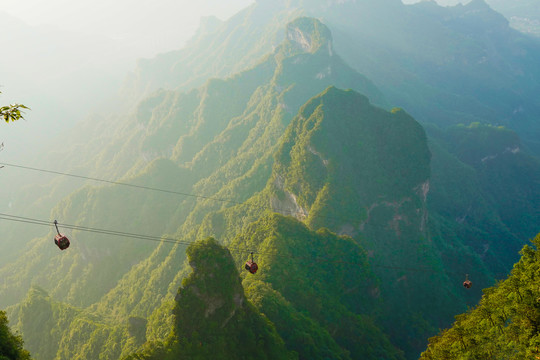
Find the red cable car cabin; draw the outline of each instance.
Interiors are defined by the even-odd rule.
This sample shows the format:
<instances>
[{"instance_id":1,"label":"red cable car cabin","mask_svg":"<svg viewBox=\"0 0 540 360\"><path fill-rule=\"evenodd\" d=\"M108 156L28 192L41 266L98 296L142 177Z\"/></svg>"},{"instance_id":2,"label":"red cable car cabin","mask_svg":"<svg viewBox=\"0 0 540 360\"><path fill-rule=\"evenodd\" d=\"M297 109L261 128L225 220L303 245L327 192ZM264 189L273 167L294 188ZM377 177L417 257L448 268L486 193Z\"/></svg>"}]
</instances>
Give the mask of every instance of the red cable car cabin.
<instances>
[{"instance_id":1,"label":"red cable car cabin","mask_svg":"<svg viewBox=\"0 0 540 360\"><path fill-rule=\"evenodd\" d=\"M251 274L255 274L256 273L258 269L258 265L254 262L252 260L248 260L245 265L245 269L251 273Z\"/></svg>"},{"instance_id":2,"label":"red cable car cabin","mask_svg":"<svg viewBox=\"0 0 540 360\"><path fill-rule=\"evenodd\" d=\"M463 286L468 289L470 289L472 287L472 283L469 279L468 281L468 274L466 275L466 279L463 283Z\"/></svg>"},{"instance_id":3,"label":"red cable car cabin","mask_svg":"<svg viewBox=\"0 0 540 360\"><path fill-rule=\"evenodd\" d=\"M68 248L70 244L70 242L68 238L65 235L61 234L57 234L54 239L55 244L62 250L64 250Z\"/></svg>"},{"instance_id":4,"label":"red cable car cabin","mask_svg":"<svg viewBox=\"0 0 540 360\"><path fill-rule=\"evenodd\" d=\"M63 234L60 233L58 229L58 223L56 219L54 222L57 232L57 234L54 239L55 244L62 250L64 250L68 248L70 244L70 242L68 238Z\"/></svg>"}]
</instances>

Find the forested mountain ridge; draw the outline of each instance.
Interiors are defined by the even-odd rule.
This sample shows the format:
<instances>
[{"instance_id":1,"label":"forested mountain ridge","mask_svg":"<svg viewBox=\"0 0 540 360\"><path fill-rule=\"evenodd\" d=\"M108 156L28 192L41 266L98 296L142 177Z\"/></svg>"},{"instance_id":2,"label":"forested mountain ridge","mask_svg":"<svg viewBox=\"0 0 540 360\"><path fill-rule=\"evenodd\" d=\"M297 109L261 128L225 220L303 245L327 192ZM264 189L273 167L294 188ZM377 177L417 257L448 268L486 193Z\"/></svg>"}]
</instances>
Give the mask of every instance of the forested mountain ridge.
<instances>
[{"instance_id":1,"label":"forested mountain ridge","mask_svg":"<svg viewBox=\"0 0 540 360\"><path fill-rule=\"evenodd\" d=\"M535 120L540 105L534 95L539 89L537 59L540 55L540 40L529 37L511 28L504 17L489 7L484 0L478 0L452 7L440 7L433 1L424 1L410 6L397 1L298 1L258 1L232 18L203 33L183 50L164 54L154 60L142 62L135 73L137 86L146 89L185 87L188 74L194 73L199 80L191 85L201 84L207 77L230 75L239 70L238 66L257 63L259 57L275 48L280 42L285 24L298 16L308 16L318 18L329 27L333 34L336 51L356 70L371 79L393 105L403 107L421 123L436 123L442 126L477 121L506 126L518 132L524 142L538 154L540 150L537 140L539 130Z\"/></svg>"},{"instance_id":2,"label":"forested mountain ridge","mask_svg":"<svg viewBox=\"0 0 540 360\"><path fill-rule=\"evenodd\" d=\"M139 351L140 344L165 342L174 324L175 295L192 268L186 263L185 244L211 236L229 246L239 269L252 249L261 267L260 273L244 280L245 297L258 309L247 317L257 322L262 313L273 324L264 331L289 353L296 352L299 358L415 358L425 346L425 339L450 323L452 316L478 300L480 290L509 269L526 237L533 235L538 219L539 161L528 154L514 131L487 125L456 126L449 129L426 125L427 133L405 110L394 108L374 83L350 68L335 49L336 35L319 20L301 16L281 28L285 36L272 52L254 62L255 66L225 79L211 79L197 89L157 91L140 102L131 114L86 122L66 144L67 151L58 159L74 171L143 186L171 190L177 194L137 191L118 184L77 186L73 180L41 185L23 196L41 193L35 207L46 208L58 194L68 194L50 214L66 223L164 237L163 243L107 236L81 231L69 233L73 246L60 254L51 241L53 234L33 240L17 260L0 268L2 306L8 305L9 318L27 340L27 347L41 359L105 358L116 359ZM320 1L312 9L325 10L328 17L341 7L353 13L370 4L367 15L404 8L398 1L360 4ZM262 2L256 3L292 16L287 2ZM465 272L474 277L475 287L466 293L461 285ZM109 138L84 144L89 134L106 131ZM35 314L48 314L45 328L33 320ZM509 185L513 189L506 197L499 194ZM433 116L433 122L445 123L444 117ZM365 56L373 56L372 47L366 46ZM240 39L250 35L235 28ZM209 250L207 257L226 255ZM428 98L422 106L438 106ZM34 282L47 290L30 288Z\"/></svg>"},{"instance_id":3,"label":"forested mountain ridge","mask_svg":"<svg viewBox=\"0 0 540 360\"><path fill-rule=\"evenodd\" d=\"M369 312L377 302L375 289L377 285L367 265L365 252L349 238L336 236L325 230L314 233L295 220L277 215L269 215L252 224L230 246L242 244L257 247L262 255L256 259L261 264L265 264L260 277L244 277L243 288L237 284L239 266L243 265L237 256L236 266L219 266L220 276L211 276L211 271L225 259L208 248L217 246L213 240L195 243L187 250L193 272L182 284L176 297L174 308L174 329L164 344L148 342L141 352L128 358L155 359L188 354L194 358L214 353L223 358L246 358L263 351L259 356L265 358L286 358L286 354L277 357L269 350L264 350L269 342L261 339L267 332L254 325L239 326L235 319L239 314L239 307L254 306L274 326L290 353L288 357L303 359L375 359L381 356L390 359L401 359L399 352L391 346L387 338L374 326ZM346 260L358 265L348 271L349 277L342 277L346 264L338 266L309 266L305 268L291 260L299 256L304 257L323 248L337 254L347 253ZM197 299L200 314L197 319L206 318L202 325L197 321L185 321L186 317L194 317L185 310L193 307L184 305L188 298ZM290 254L290 260L276 261L274 256ZM365 298L362 310L352 299ZM366 281L365 287L359 288L355 285L360 278ZM312 282L305 282L306 272L311 272ZM254 337L259 345L251 348ZM232 284L221 277L231 277ZM220 296L221 292L228 292L230 296ZM226 350L217 351L220 346L226 346ZM311 244L311 249L306 252L306 244ZM272 352L280 351L279 344ZM243 298L244 288L248 298ZM247 244L251 239L256 243ZM188 324L198 324L194 328ZM232 331L231 326L238 326Z\"/></svg>"}]
</instances>

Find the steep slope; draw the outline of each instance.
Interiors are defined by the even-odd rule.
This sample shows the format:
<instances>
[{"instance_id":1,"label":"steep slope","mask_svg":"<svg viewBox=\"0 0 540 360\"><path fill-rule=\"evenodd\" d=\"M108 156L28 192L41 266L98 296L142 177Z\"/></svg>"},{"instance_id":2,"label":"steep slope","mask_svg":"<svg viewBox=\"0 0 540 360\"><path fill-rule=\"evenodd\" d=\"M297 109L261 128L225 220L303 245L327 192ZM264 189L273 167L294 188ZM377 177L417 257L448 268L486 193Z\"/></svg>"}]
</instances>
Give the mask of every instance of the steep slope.
<instances>
[{"instance_id":1,"label":"steep slope","mask_svg":"<svg viewBox=\"0 0 540 360\"><path fill-rule=\"evenodd\" d=\"M454 233L464 246L473 250L499 279L508 273L509 264L517 261L518 251L523 245L523 239L530 238L537 230L540 219L540 209L538 203L540 196L540 189L538 181L540 177L540 162L523 151L523 147L516 133L505 128L476 124L468 126L455 126L444 131L431 127L427 128L432 140L431 148L433 153L431 190L428 202L432 215L437 214L447 219L444 233ZM460 188L453 185L459 182L463 184ZM442 220L437 223L441 225L446 221Z\"/></svg>"},{"instance_id":2,"label":"steep slope","mask_svg":"<svg viewBox=\"0 0 540 360\"><path fill-rule=\"evenodd\" d=\"M238 234L251 238L260 231L262 238L266 238L264 222L252 224L270 209L303 221L314 230L324 226L336 232L353 236L355 246L362 245L368 252L370 265L380 284L379 290L367 289L363 293L380 292L381 300L360 297L350 301L340 297L343 289L320 288L304 289L308 293L321 295L317 301L328 302L327 308L337 309L333 314L316 311L316 304L294 300L303 298L293 288L284 287L281 275L252 286L270 298L260 297L255 290L248 292L256 305L263 309L274 298L278 309L262 310L274 324L289 350L310 354L333 353L338 358L346 358L352 354L400 356L394 347L404 350L406 358L414 358L425 345L423 340L448 323L452 315L463 310L465 302L474 301L474 296L459 293L464 269L475 267L475 284L479 287L491 281L489 265L503 258L483 258L481 246L463 252L460 247L478 245L464 240L474 240L474 236L464 237L451 226L458 241L452 242L444 229L454 216L439 209L429 218L427 201L430 185L430 154L425 133L417 122L399 108L389 112L371 105L366 97L355 92L329 87L302 106L281 138L278 129L284 128L288 111L272 113L270 104L284 110L272 89L266 97L254 96L248 104L268 114L252 122L253 129L244 133L245 144L230 141L237 149L228 161L215 152L191 162L192 170L178 169L174 161L160 159L145 176L155 181L158 174L164 179L179 171L175 179L206 172L205 168L197 169L197 161L211 161L216 169L215 173L195 184L194 189L209 189L208 193L226 199L240 193L247 201L240 203L228 200L218 203L210 199L188 200L180 204L172 197L170 207L156 213L156 219L166 215L171 230L180 225L175 236L185 241L213 235L237 248L246 248ZM145 340L164 341L173 325L170 312L175 305L174 293L187 273L183 267L184 246L161 243L150 256L141 254L141 261L118 272L107 284L120 279L111 291L101 288L102 298L88 309L89 313L98 315L106 336L90 339L95 330L86 331L82 321L73 321L69 326L69 334L77 334L79 344L92 344L98 355L107 357L134 349L126 328L130 318L147 320ZM311 339L319 339L325 347L293 346L297 334L287 332L289 321L305 328ZM346 322L350 334L378 334L372 339L364 338L366 343L379 343L373 348L355 348L358 344L334 328L340 319ZM72 337L66 336L57 355L66 358L80 355L79 346L71 347ZM279 236L289 241L304 230L277 220L270 228L292 227ZM488 230L491 224L464 223L462 231ZM292 269L284 262L287 272L298 273L297 285L314 274ZM457 191L459 184L441 183L438 191ZM97 274L90 270L75 282L83 284ZM76 286L68 293L83 297L82 286ZM366 284L361 273L354 282L359 289ZM379 314L378 301L386 310L372 320L366 314ZM480 217L489 215L490 206L479 209ZM453 160L443 157L438 166L451 165ZM228 127L217 138L230 139L226 134L235 127ZM280 269L279 257L274 266L263 261L260 265ZM228 174L219 182L214 182L216 174ZM274 124L259 133L261 124ZM336 245L337 239L329 235L328 242ZM326 276L323 272L320 283L330 282ZM171 187L170 183L153 183L161 187ZM121 349L113 347L115 341L124 344ZM148 206L160 200L149 197ZM497 136L488 132L487 138L495 140ZM13 311L16 319L25 313ZM320 248L320 252L331 254L331 250ZM68 290L62 285L58 296ZM127 250L132 241L126 241L124 246ZM466 164L455 159L460 168ZM337 250L336 257L347 250ZM495 255L508 254L491 250ZM209 142L209 148L220 142ZM437 284L426 288L425 283ZM303 251L301 245L294 253ZM437 151L444 155L449 150ZM267 88L265 84L257 93Z\"/></svg>"},{"instance_id":3,"label":"steep slope","mask_svg":"<svg viewBox=\"0 0 540 360\"><path fill-rule=\"evenodd\" d=\"M19 360L30 359L30 355L27 351L23 349L23 342L20 336L16 336L9 330L7 318L5 312L0 311L0 358L4 359L13 360Z\"/></svg>"},{"instance_id":4,"label":"steep slope","mask_svg":"<svg viewBox=\"0 0 540 360\"><path fill-rule=\"evenodd\" d=\"M194 38L182 49L162 54L153 59L139 60L137 69L125 81L124 92L128 97L137 99L142 95L149 94L160 88L171 89L179 88L184 90L202 86L209 78L220 77L226 77L252 67L258 63L261 57L271 52L273 47L278 46L282 41L285 25L303 13L299 10L285 7L282 1L270 1L264 2L258 1L224 22L214 19L208 19L202 22L200 28Z\"/></svg>"},{"instance_id":5,"label":"steep slope","mask_svg":"<svg viewBox=\"0 0 540 360\"><path fill-rule=\"evenodd\" d=\"M199 225L207 213L249 198L256 192L262 190L267 182L272 161L272 154L281 135L299 105L295 104L303 97L306 100L334 81L356 88L362 88L377 97L378 93L372 90L372 84L343 64L336 55L330 56L327 46L329 39L325 39L323 48L313 48L314 54L307 54L294 49L294 55L285 58L286 53L280 50L277 71L270 84L263 84L254 92L246 109L241 116L233 117L223 132L205 146L194 158L192 162L185 164L192 169L192 176L201 179L193 185L193 193L225 199L223 202L200 199L196 202L190 199L180 204L174 217L180 225L184 223L178 233L180 237L186 237L193 240L204 235L196 233ZM332 69L332 75L318 79L316 75L320 70L321 62ZM182 258L183 247L177 247L172 250L172 255L168 259ZM294 27L297 31L304 24L311 25L318 21L304 19ZM283 72L294 74L303 67L302 76L287 78L283 76ZM140 271L153 271L153 267L140 267ZM111 299L110 306L116 307L118 302ZM281 91L276 91L278 79L281 85ZM143 276L134 276L142 281L150 273ZM312 34L309 26L305 34ZM179 265L171 264L179 272ZM261 65L266 68L269 60ZM163 292L163 288L154 290ZM314 67L311 63L320 64Z\"/></svg>"},{"instance_id":6,"label":"steep slope","mask_svg":"<svg viewBox=\"0 0 540 360\"><path fill-rule=\"evenodd\" d=\"M429 241L426 201L428 186L430 157L425 134L421 126L402 110L386 111L371 105L365 97L353 91L345 91L331 87L307 102L300 110L287 129L274 156L272 173L265 189L252 199L242 205L207 216L198 236L212 235L229 240L248 222L260 217L261 210L270 206L275 212L294 216L316 230L324 226L337 233L351 235L368 250L373 270L381 280L381 294L385 301L385 313L389 315L383 319L393 344L406 351L410 357L424 345L416 340L432 332L440 324L444 324L461 305L456 286L449 284L436 250ZM422 285L428 282L440 284L435 292L432 288L424 291ZM413 323L416 332L406 331ZM414 274L409 274L408 268L429 270L413 270Z\"/></svg>"},{"instance_id":7,"label":"steep slope","mask_svg":"<svg viewBox=\"0 0 540 360\"><path fill-rule=\"evenodd\" d=\"M32 287L19 307L7 308L12 318L16 319L18 328L24 333L24 337L28 342L29 348L35 359L51 359L55 358L66 359L97 359L101 357L112 359L117 359L134 351L145 341L146 319L134 317L127 318L121 322L117 320L113 322L105 317L99 316L78 308L53 300L46 291L37 287Z\"/></svg>"},{"instance_id":8,"label":"steep slope","mask_svg":"<svg viewBox=\"0 0 540 360\"><path fill-rule=\"evenodd\" d=\"M239 275L230 253L213 239L209 238L193 244L187 249L188 262L194 271L184 279L175 299L174 314L174 327L165 344L149 343L141 353L130 356L125 359L174 359L181 358L250 359L254 358L267 359L292 359L296 357L285 349L283 342L270 322L246 299Z\"/></svg>"},{"instance_id":9,"label":"steep slope","mask_svg":"<svg viewBox=\"0 0 540 360\"><path fill-rule=\"evenodd\" d=\"M538 309L539 266L540 256L538 249L540 245L540 235L533 240L534 248L528 245L523 248L520 261L515 264L510 276L493 287L484 290L484 294L478 306L464 314L456 316L456 321L451 328L444 331L438 336L430 339L430 343L426 351L422 354L421 359L459 359L468 358L491 359L536 359L540 354L538 349L540 316Z\"/></svg>"},{"instance_id":10,"label":"steep slope","mask_svg":"<svg viewBox=\"0 0 540 360\"><path fill-rule=\"evenodd\" d=\"M379 296L379 283L370 269L366 251L348 236L338 236L325 229L311 231L305 225L290 217L273 214L264 217L246 227L244 231L231 242L230 248L255 249L260 254L256 259L261 268L255 277L244 272L244 286L254 303L274 324L288 347L295 350L301 359L321 358L366 359L400 359L403 355L394 348L376 322L376 316L382 308ZM304 330L309 318L313 323L311 331ZM245 255L240 253L236 261L240 266ZM333 342L343 349L339 352ZM317 337L321 337L323 342L316 342Z\"/></svg>"},{"instance_id":11,"label":"steep slope","mask_svg":"<svg viewBox=\"0 0 540 360\"><path fill-rule=\"evenodd\" d=\"M257 261L261 267L257 274L244 276L243 284L249 300L269 319L289 351L300 359L401 359L402 355L391 344L375 323L375 317L381 301L378 297L377 282L369 269L366 253L350 238L337 236L324 229L314 233L295 219L272 214L249 225L230 245L231 249L257 249ZM264 336L266 329L251 325L242 327L242 307L249 304L243 297L243 290L237 283L238 275L233 265L223 264L230 256L211 239L201 243L197 242L188 248L189 260L194 272L183 281L175 300L174 311L173 332L164 343L150 342L145 345L140 353L129 358L167 358L166 352L175 356L200 356L214 352L225 358L244 358L245 354L257 353L267 342L260 343L255 349L249 350L252 331L259 337ZM244 251L236 255L236 268L243 266ZM343 262L332 262L329 257L340 256ZM276 358L267 350L262 357ZM239 338L243 339L240 347L236 347ZM202 343L202 348L192 345ZM219 269L219 274L212 270Z\"/></svg>"}]
</instances>

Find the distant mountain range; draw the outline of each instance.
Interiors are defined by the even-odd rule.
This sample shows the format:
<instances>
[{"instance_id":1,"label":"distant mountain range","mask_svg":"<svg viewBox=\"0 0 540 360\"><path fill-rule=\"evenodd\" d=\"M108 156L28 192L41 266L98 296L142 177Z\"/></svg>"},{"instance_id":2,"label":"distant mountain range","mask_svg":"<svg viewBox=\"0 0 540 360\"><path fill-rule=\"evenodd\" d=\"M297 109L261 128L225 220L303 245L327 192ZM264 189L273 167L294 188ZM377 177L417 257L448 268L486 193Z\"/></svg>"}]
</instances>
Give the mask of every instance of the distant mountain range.
<instances>
[{"instance_id":1,"label":"distant mountain range","mask_svg":"<svg viewBox=\"0 0 540 360\"><path fill-rule=\"evenodd\" d=\"M534 36L540 36L540 10L537 2L533 0L505 1L504 0L490 0L488 3L496 10L505 15L510 21L511 26L522 32L530 34Z\"/></svg>"},{"instance_id":2,"label":"distant mountain range","mask_svg":"<svg viewBox=\"0 0 540 360\"><path fill-rule=\"evenodd\" d=\"M507 126L517 131L530 148L540 151L535 115L540 107L534 94L538 91L538 68L535 62L540 52L540 41L525 36L511 29L503 16L493 10L482 0L475 0L464 6L443 8L430 1L407 6L398 1L370 2L327 2L314 0L305 4L299 1L279 2L259 1L222 24L215 24L197 37L182 50L161 55L154 60L142 62L127 85L130 92L144 93L160 87L184 89L202 84L208 77L229 75L245 67L254 65L261 56L277 46L282 36L281 32L287 22L302 14L319 18L332 30L335 49L353 68L365 75L377 85L393 105L404 107L423 124L427 122L444 125L478 121Z\"/></svg>"}]
</instances>

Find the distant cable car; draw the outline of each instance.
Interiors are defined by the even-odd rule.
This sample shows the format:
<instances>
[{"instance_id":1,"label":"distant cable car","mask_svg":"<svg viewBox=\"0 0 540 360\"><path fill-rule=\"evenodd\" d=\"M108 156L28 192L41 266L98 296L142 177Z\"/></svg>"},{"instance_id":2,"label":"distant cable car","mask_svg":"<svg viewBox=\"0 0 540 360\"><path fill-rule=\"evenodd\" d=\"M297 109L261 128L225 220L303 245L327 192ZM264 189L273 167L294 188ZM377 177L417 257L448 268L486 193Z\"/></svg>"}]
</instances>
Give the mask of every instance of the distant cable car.
<instances>
[{"instance_id":1,"label":"distant cable car","mask_svg":"<svg viewBox=\"0 0 540 360\"><path fill-rule=\"evenodd\" d=\"M251 274L255 274L256 273L258 269L258 265L253 261L253 252L251 252L251 260L248 260L245 265L245 269L251 273Z\"/></svg>"},{"instance_id":2,"label":"distant cable car","mask_svg":"<svg viewBox=\"0 0 540 360\"><path fill-rule=\"evenodd\" d=\"M465 288L470 289L472 287L472 283L469 279L468 281L468 274L466 274L466 279L463 283L463 285Z\"/></svg>"},{"instance_id":3,"label":"distant cable car","mask_svg":"<svg viewBox=\"0 0 540 360\"><path fill-rule=\"evenodd\" d=\"M54 239L55 244L62 250L64 250L68 248L70 244L70 242L68 238L63 234L60 233L58 229L58 224L56 219L54 222L57 232L57 234Z\"/></svg>"}]
</instances>

